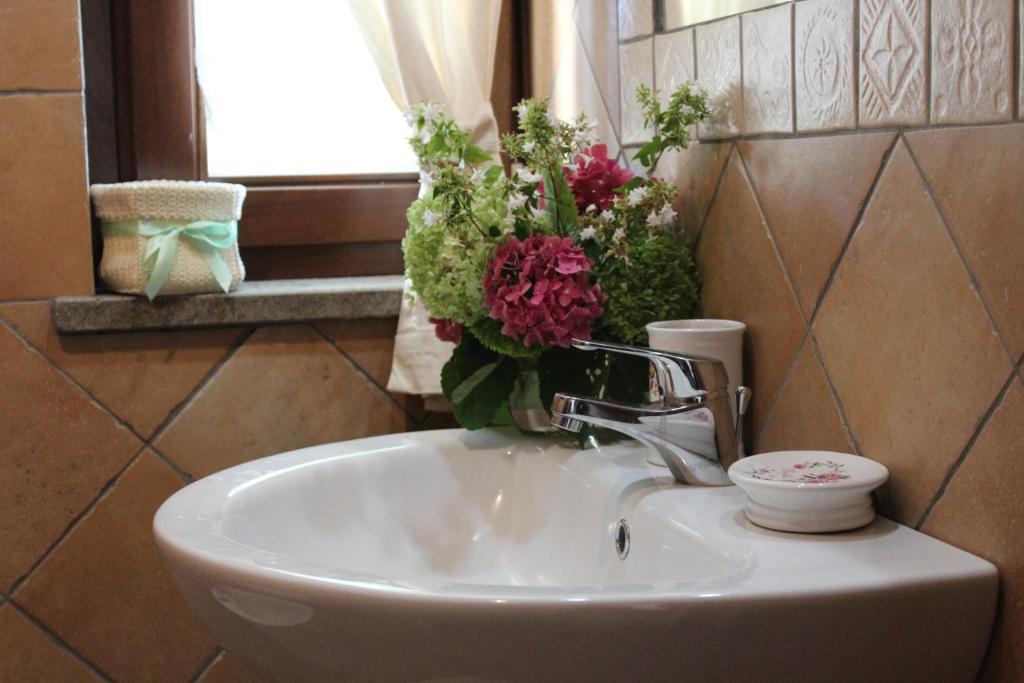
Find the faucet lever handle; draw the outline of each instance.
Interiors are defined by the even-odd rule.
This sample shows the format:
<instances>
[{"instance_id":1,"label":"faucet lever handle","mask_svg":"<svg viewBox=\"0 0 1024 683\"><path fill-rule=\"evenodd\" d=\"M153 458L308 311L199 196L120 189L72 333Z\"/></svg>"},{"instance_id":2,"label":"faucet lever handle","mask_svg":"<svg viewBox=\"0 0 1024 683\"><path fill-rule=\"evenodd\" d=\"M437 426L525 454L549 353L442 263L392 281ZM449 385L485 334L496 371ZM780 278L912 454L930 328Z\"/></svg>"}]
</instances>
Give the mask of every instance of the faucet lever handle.
<instances>
[{"instance_id":1,"label":"faucet lever handle","mask_svg":"<svg viewBox=\"0 0 1024 683\"><path fill-rule=\"evenodd\" d=\"M693 355L687 355L643 347L632 346L614 343L579 339L572 339L572 346L578 350L589 351L601 350L646 358L656 369L657 389L663 400L691 397L700 392L711 392L728 389L728 377L723 363L715 359Z\"/></svg>"}]
</instances>

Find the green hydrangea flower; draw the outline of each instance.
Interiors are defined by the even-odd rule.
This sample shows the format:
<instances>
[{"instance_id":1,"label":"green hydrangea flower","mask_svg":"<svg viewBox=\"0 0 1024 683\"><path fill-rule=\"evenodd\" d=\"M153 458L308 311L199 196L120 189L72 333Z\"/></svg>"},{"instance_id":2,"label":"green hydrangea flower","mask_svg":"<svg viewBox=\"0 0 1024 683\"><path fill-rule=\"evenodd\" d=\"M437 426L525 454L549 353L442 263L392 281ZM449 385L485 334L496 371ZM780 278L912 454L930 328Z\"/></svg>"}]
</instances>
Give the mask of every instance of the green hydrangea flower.
<instances>
[{"instance_id":1,"label":"green hydrangea flower","mask_svg":"<svg viewBox=\"0 0 1024 683\"><path fill-rule=\"evenodd\" d=\"M452 222L445 219L447 208L442 200L429 196L422 197L411 204L407 213L409 228L402 244L405 258L406 276L412 281L412 288L434 317L445 318L470 326L485 315L483 284L484 275L501 237L513 229L504 221L508 207L500 183L489 187L479 186L473 196L471 212L476 223L466 220Z\"/></svg>"},{"instance_id":2,"label":"green hydrangea flower","mask_svg":"<svg viewBox=\"0 0 1024 683\"><path fill-rule=\"evenodd\" d=\"M652 239L633 242L628 246L627 259L611 258L599 264L592 273L607 297L598 335L625 344L647 344L646 324L654 321L689 318L695 313L698 302L698 277L688 249L671 232L663 232Z\"/></svg>"}]
</instances>

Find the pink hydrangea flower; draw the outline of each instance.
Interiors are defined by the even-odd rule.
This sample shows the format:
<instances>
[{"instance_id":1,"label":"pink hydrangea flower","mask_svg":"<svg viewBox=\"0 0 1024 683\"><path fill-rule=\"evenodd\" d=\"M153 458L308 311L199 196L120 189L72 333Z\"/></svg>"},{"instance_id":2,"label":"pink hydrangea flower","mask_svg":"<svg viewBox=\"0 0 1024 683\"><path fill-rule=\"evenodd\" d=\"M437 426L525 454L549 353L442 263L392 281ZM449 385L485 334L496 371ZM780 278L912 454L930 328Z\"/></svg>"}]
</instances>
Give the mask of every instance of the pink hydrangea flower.
<instances>
[{"instance_id":1,"label":"pink hydrangea flower","mask_svg":"<svg viewBox=\"0 0 1024 683\"><path fill-rule=\"evenodd\" d=\"M598 144L581 151L574 159L576 166L575 171L566 170L566 179L574 195L578 212L582 212L592 203L600 210L608 209L615 197L614 190L628 182L634 175L630 170L623 168L614 160L608 158L606 145Z\"/></svg>"},{"instance_id":2,"label":"pink hydrangea flower","mask_svg":"<svg viewBox=\"0 0 1024 683\"><path fill-rule=\"evenodd\" d=\"M572 239L553 236L535 235L521 241L514 236L508 237L498 249L484 278L485 302L491 317L502 322L502 334L522 341L527 348L537 344L569 347L572 337L590 339L593 323L602 315L605 296L598 285L590 283L587 273L592 266L582 249L575 246Z\"/></svg>"},{"instance_id":3,"label":"pink hydrangea flower","mask_svg":"<svg viewBox=\"0 0 1024 683\"><path fill-rule=\"evenodd\" d=\"M463 331L463 324L456 323L449 319L445 319L429 317L428 321L435 326L435 334L438 339L442 341L452 342L456 344L460 343Z\"/></svg>"}]
</instances>

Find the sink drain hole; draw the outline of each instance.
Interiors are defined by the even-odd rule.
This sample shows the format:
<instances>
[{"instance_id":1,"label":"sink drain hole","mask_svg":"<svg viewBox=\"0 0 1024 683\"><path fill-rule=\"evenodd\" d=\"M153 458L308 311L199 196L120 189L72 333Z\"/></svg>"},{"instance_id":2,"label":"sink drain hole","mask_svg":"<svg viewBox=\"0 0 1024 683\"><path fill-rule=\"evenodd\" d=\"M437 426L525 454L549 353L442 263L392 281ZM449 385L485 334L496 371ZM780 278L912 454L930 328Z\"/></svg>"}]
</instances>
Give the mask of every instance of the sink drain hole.
<instances>
[{"instance_id":1,"label":"sink drain hole","mask_svg":"<svg viewBox=\"0 0 1024 683\"><path fill-rule=\"evenodd\" d=\"M630 533L628 523L625 519L620 519L616 526L615 535L615 547L617 554L620 559L624 559L628 556L630 548Z\"/></svg>"}]
</instances>

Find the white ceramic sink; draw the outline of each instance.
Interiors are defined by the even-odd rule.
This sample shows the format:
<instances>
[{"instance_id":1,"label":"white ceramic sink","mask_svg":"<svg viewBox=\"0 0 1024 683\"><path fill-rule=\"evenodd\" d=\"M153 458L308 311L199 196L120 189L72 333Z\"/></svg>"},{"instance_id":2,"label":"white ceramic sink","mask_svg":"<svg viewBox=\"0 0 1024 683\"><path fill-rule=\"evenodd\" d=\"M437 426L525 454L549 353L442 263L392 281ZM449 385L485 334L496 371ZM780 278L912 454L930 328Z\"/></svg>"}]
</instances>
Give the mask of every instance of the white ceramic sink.
<instances>
[{"instance_id":1,"label":"white ceramic sink","mask_svg":"<svg viewBox=\"0 0 1024 683\"><path fill-rule=\"evenodd\" d=\"M493 431L448 430L386 436L315 447L253 461L198 481L169 498L155 517L156 539L180 587L223 645L287 681L375 681L971 681L978 669L993 618L997 587L996 569L985 561L882 518L855 532L811 536L773 532L750 524L743 515L744 495L737 487L699 488L674 485L666 470L647 463L644 449L631 441L579 452L568 443ZM617 549L620 519L630 527L629 552L622 560Z\"/></svg>"}]
</instances>

